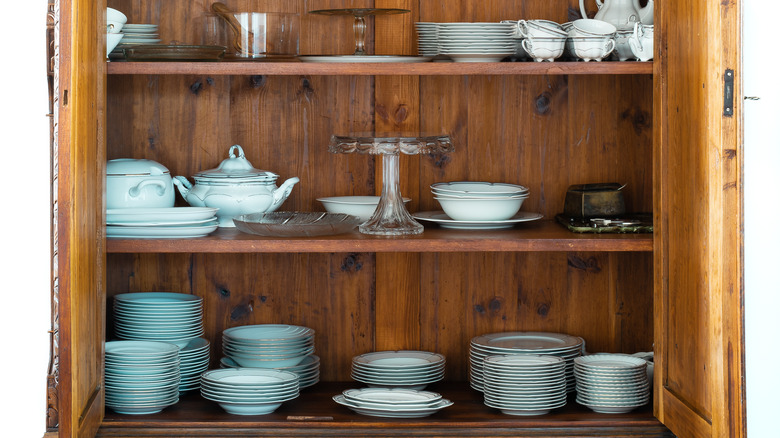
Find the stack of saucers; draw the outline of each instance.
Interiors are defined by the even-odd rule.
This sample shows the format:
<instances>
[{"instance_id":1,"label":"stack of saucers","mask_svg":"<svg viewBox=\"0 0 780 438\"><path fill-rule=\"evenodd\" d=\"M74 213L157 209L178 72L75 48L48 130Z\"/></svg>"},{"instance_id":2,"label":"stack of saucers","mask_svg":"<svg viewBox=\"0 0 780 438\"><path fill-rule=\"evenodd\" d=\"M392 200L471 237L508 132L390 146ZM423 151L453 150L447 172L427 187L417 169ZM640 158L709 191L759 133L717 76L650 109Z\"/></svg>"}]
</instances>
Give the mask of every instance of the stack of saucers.
<instances>
[{"instance_id":1,"label":"stack of saucers","mask_svg":"<svg viewBox=\"0 0 780 438\"><path fill-rule=\"evenodd\" d=\"M200 385L200 375L208 369L210 354L210 342L204 338L195 338L179 351L180 363L180 373L181 379L179 389L180 393L183 393L194 390L199 389Z\"/></svg>"},{"instance_id":2,"label":"stack of saucers","mask_svg":"<svg viewBox=\"0 0 780 438\"><path fill-rule=\"evenodd\" d=\"M418 54L421 56L435 56L439 54L438 39L438 23L428 22L416 22L415 26L418 36Z\"/></svg>"},{"instance_id":3,"label":"stack of saucers","mask_svg":"<svg viewBox=\"0 0 780 438\"><path fill-rule=\"evenodd\" d=\"M565 405L567 397L567 383L565 373L565 360L557 356L527 354L521 355L490 356L484 359L484 401L487 406L499 409L505 414L516 415L542 415L547 413L551 410Z\"/></svg>"},{"instance_id":4,"label":"stack of saucers","mask_svg":"<svg viewBox=\"0 0 780 438\"><path fill-rule=\"evenodd\" d=\"M438 41L439 53L447 56L458 62L497 62L516 53L518 42L515 37L514 25L507 23L496 23L486 22L484 23L438 23Z\"/></svg>"},{"instance_id":5,"label":"stack of saucers","mask_svg":"<svg viewBox=\"0 0 780 438\"><path fill-rule=\"evenodd\" d=\"M138 24L126 23L122 29L125 36L122 41L122 45L136 45L141 44L145 45L150 44L159 44L161 41L159 34L159 26L156 24Z\"/></svg>"},{"instance_id":6,"label":"stack of saucers","mask_svg":"<svg viewBox=\"0 0 780 438\"><path fill-rule=\"evenodd\" d=\"M176 344L179 348L184 348L194 339L202 336L204 332L202 320L203 314L203 299L194 295L180 293L158 292L145 292L119 294L114 297L114 324L115 334L119 339L128 340L140 340L166 342Z\"/></svg>"},{"instance_id":7,"label":"stack of saucers","mask_svg":"<svg viewBox=\"0 0 780 438\"><path fill-rule=\"evenodd\" d=\"M105 343L105 405L120 414L153 414L179 401L179 347L168 343L139 341L113 341Z\"/></svg>"},{"instance_id":8,"label":"stack of saucers","mask_svg":"<svg viewBox=\"0 0 780 438\"><path fill-rule=\"evenodd\" d=\"M293 373L277 370L263 369L235 368L208 371L202 374L201 381L201 394L204 398L217 402L227 413L239 415L261 415L273 412L284 402L297 398L299 394L298 376Z\"/></svg>"},{"instance_id":9,"label":"stack of saucers","mask_svg":"<svg viewBox=\"0 0 780 438\"><path fill-rule=\"evenodd\" d=\"M429 384L442 380L445 372L445 357L440 354L422 351L403 351L384 351L368 353L354 357L352 361L352 370L351 377L358 382L367 383L370 387L391 388L403 388L417 390L423 389Z\"/></svg>"},{"instance_id":10,"label":"stack of saucers","mask_svg":"<svg viewBox=\"0 0 780 438\"><path fill-rule=\"evenodd\" d=\"M320 359L317 355L311 354L306 356L300 364L288 367L278 367L274 369L296 373L299 377L299 382L300 390L314 385L319 382L320 372ZM229 357L223 357L220 361L220 366L223 368L242 368L239 364Z\"/></svg>"},{"instance_id":11,"label":"stack of saucers","mask_svg":"<svg viewBox=\"0 0 780 438\"><path fill-rule=\"evenodd\" d=\"M596 412L603 413L625 413L648 403L650 395L650 386L646 371L647 364L645 360L637 357L617 354L596 354L575 358L575 367L577 402L590 408Z\"/></svg>"},{"instance_id":12,"label":"stack of saucers","mask_svg":"<svg viewBox=\"0 0 780 438\"><path fill-rule=\"evenodd\" d=\"M580 337L557 333L535 332L505 332L484 335L476 337L471 340L469 353L470 363L470 381L471 387L479 391L483 391L484 380L483 373L483 365L486 357L497 355L522 354L551 355L563 358L566 362L567 392L574 392L576 383L574 376L574 359L582 355L584 348L584 340Z\"/></svg>"},{"instance_id":13,"label":"stack of saucers","mask_svg":"<svg viewBox=\"0 0 780 438\"><path fill-rule=\"evenodd\" d=\"M362 389L351 389L343 391L342 394L334 396L333 400L337 403L347 407L357 413L369 416L395 418L419 418L428 416L453 404L450 400L444 399L439 393L395 388L391 389L385 388L366 388Z\"/></svg>"},{"instance_id":14,"label":"stack of saucers","mask_svg":"<svg viewBox=\"0 0 780 438\"><path fill-rule=\"evenodd\" d=\"M239 326L223 330L223 341L222 345L224 354L242 367L263 368L276 368L293 367L301 364L309 355L314 353L314 330L306 327L278 324L263 324L257 325Z\"/></svg>"}]
</instances>

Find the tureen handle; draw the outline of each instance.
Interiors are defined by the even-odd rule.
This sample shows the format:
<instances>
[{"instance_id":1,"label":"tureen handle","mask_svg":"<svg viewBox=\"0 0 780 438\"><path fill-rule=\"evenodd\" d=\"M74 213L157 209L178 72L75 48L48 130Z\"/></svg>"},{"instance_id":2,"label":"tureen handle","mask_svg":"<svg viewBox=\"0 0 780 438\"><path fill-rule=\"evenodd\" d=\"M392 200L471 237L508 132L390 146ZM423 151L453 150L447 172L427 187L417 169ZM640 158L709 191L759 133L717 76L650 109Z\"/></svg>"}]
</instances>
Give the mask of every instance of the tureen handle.
<instances>
[{"instance_id":1,"label":"tureen handle","mask_svg":"<svg viewBox=\"0 0 780 438\"><path fill-rule=\"evenodd\" d=\"M246 158L243 150L240 145L234 145L230 148L229 153L229 157L232 158L236 158L235 151L237 148L239 152L239 153L238 157L242 158Z\"/></svg>"}]
</instances>

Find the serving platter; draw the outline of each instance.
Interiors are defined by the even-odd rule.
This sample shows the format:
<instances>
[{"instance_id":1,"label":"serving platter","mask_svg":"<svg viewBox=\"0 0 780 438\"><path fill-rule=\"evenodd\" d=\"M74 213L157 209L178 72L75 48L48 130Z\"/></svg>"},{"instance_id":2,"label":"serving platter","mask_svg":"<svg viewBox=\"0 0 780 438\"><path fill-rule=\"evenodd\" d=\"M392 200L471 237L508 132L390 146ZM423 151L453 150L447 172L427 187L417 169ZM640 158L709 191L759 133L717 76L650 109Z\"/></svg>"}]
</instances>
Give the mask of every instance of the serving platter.
<instances>
[{"instance_id":1,"label":"serving platter","mask_svg":"<svg viewBox=\"0 0 780 438\"><path fill-rule=\"evenodd\" d=\"M480 229L506 229L511 228L519 223L539 220L544 217L542 214L529 212L520 212L511 218L499 221L463 221L453 220L442 211L425 211L414 213L412 216L416 219L437 224L442 228L453 229L471 230Z\"/></svg>"}]
</instances>

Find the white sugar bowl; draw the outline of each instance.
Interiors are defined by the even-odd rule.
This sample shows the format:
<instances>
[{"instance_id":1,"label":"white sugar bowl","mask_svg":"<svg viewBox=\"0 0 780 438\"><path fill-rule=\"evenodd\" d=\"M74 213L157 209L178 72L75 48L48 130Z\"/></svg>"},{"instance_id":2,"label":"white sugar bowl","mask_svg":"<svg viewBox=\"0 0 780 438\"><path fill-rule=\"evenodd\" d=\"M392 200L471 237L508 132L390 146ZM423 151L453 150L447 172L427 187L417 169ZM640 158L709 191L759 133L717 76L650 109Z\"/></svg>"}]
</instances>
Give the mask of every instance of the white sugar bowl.
<instances>
[{"instance_id":1,"label":"white sugar bowl","mask_svg":"<svg viewBox=\"0 0 780 438\"><path fill-rule=\"evenodd\" d=\"M295 184L301 181L296 176L287 180L280 187L276 187L277 173L255 169L245 157L243 149L237 144L229 149L229 158L225 159L217 168L194 174L195 185L191 184L185 177L177 176L173 181L183 198L192 206L218 208L217 215L220 227L234 227L233 218L240 215L254 213L263 213L276 211L289 196Z\"/></svg>"}]
</instances>

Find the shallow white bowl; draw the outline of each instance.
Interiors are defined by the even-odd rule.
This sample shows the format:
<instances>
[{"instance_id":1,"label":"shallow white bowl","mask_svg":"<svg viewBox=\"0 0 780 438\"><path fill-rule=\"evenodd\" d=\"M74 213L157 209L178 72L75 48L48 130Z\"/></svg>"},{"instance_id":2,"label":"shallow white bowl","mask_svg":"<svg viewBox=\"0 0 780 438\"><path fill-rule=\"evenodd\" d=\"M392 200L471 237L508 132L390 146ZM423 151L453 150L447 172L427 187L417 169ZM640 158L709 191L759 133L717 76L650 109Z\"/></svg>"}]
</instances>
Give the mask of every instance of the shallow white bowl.
<instances>
[{"instance_id":1,"label":"shallow white bowl","mask_svg":"<svg viewBox=\"0 0 780 438\"><path fill-rule=\"evenodd\" d=\"M524 198L496 198L470 199L435 197L446 214L451 218L455 220L466 221L497 221L509 219L515 215L519 210L524 202Z\"/></svg>"},{"instance_id":2,"label":"shallow white bowl","mask_svg":"<svg viewBox=\"0 0 780 438\"><path fill-rule=\"evenodd\" d=\"M524 186L506 183L498 183L471 181L464 181L460 182L455 182L435 183L430 186L433 194L437 196L441 194L445 194L449 196L490 197L494 197L517 196L529 193L529 189Z\"/></svg>"},{"instance_id":3,"label":"shallow white bowl","mask_svg":"<svg viewBox=\"0 0 780 438\"><path fill-rule=\"evenodd\" d=\"M321 202L328 213L340 213L347 214L359 217L363 221L370 219L377 207L380 197L378 196L340 196L336 197L318 198L317 200ZM403 198L404 205L412 200L409 198Z\"/></svg>"}]
</instances>

